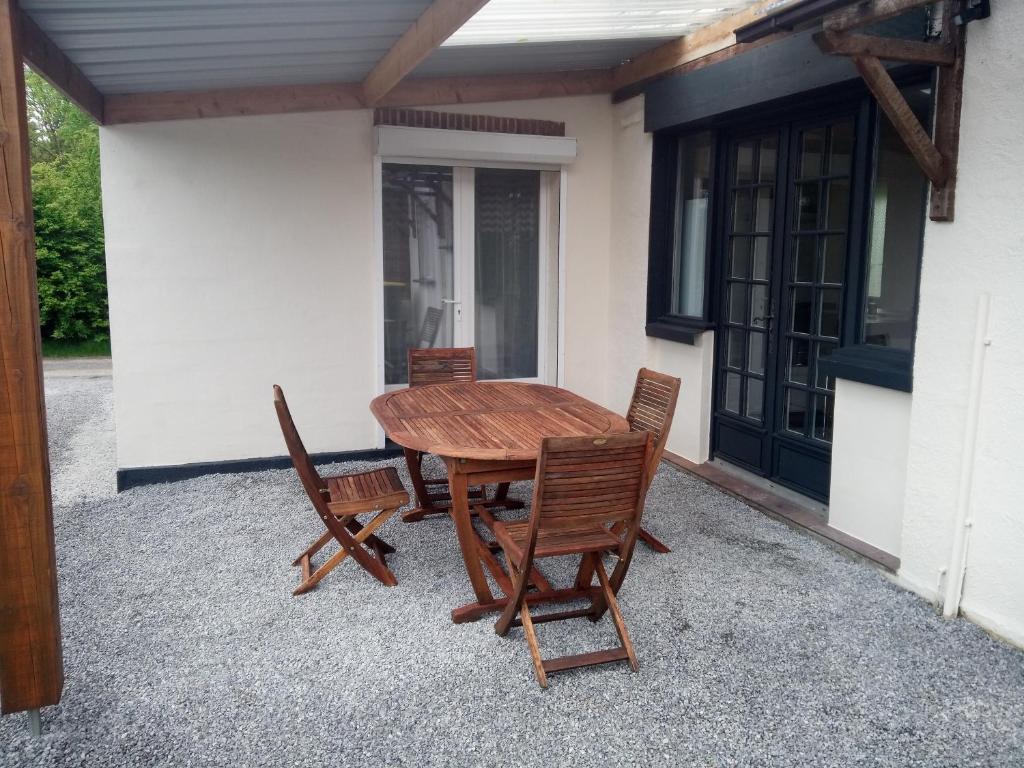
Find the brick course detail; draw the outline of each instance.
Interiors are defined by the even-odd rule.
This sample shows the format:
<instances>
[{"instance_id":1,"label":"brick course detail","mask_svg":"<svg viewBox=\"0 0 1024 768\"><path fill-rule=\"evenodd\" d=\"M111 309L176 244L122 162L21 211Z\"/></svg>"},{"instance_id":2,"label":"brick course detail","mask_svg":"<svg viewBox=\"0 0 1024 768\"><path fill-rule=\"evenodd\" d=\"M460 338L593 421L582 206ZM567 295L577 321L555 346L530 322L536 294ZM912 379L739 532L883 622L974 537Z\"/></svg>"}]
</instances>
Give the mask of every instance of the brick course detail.
<instances>
[{"instance_id":1,"label":"brick course detail","mask_svg":"<svg viewBox=\"0 0 1024 768\"><path fill-rule=\"evenodd\" d=\"M565 123L541 120L441 112L395 108L377 108L374 112L374 125L383 125L513 134L549 136L565 136Z\"/></svg>"}]
</instances>

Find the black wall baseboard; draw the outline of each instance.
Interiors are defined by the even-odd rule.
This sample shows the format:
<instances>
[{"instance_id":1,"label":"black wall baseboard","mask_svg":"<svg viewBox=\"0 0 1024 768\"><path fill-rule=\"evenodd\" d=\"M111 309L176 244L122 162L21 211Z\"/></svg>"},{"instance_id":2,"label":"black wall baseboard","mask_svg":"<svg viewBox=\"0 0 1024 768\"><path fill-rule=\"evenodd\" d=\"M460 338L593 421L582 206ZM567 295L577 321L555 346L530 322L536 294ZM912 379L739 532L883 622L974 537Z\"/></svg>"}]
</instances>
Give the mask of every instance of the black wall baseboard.
<instances>
[{"instance_id":1,"label":"black wall baseboard","mask_svg":"<svg viewBox=\"0 0 1024 768\"><path fill-rule=\"evenodd\" d=\"M117 492L135 487L184 480L213 474L230 474L289 468L293 466L289 456L270 457L149 467L121 468L116 471ZM315 464L328 464L355 461L380 461L402 455L401 449L390 442L386 448L314 454L310 456Z\"/></svg>"}]
</instances>

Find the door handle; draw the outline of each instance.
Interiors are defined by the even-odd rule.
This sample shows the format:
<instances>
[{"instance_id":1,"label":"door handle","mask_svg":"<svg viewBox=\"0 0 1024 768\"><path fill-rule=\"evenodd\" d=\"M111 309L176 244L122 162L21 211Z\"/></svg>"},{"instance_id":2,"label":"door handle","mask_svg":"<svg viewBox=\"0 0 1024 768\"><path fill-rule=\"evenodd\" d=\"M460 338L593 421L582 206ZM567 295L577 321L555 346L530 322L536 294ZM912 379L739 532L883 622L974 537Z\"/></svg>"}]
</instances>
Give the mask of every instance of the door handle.
<instances>
[{"instance_id":1,"label":"door handle","mask_svg":"<svg viewBox=\"0 0 1024 768\"><path fill-rule=\"evenodd\" d=\"M454 313L454 318L458 321L462 321L462 308L461 310L462 303L461 301L447 298L442 298L441 303L445 305L451 305Z\"/></svg>"}]
</instances>

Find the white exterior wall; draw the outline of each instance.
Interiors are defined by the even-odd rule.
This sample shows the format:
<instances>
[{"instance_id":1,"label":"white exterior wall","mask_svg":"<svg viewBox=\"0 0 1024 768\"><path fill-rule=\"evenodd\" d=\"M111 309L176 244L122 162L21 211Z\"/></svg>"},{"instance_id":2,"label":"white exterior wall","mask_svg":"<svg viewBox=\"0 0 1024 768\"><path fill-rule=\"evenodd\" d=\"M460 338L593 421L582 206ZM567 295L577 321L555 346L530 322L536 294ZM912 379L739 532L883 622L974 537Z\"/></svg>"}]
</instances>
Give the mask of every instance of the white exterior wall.
<instances>
[{"instance_id":1,"label":"white exterior wall","mask_svg":"<svg viewBox=\"0 0 1024 768\"><path fill-rule=\"evenodd\" d=\"M1017 3L993 4L993 17L969 26L955 222L929 223L926 229L917 338L900 572L903 583L932 598L941 586L940 570L949 566L962 462L973 469L969 514L975 523L970 538L962 607L967 616L1024 646L1024 507L1024 472L1019 446L1024 430L1024 307L1020 295L1024 287L1024 237L1022 233L1020 180L1024 167L1020 151L1024 110L1021 88L1022 59L1018 42L1024 34L1024 5ZM969 388L977 306L983 292L991 295L991 315L974 456L963 456L969 413Z\"/></svg>"},{"instance_id":2,"label":"white exterior wall","mask_svg":"<svg viewBox=\"0 0 1024 768\"><path fill-rule=\"evenodd\" d=\"M695 346L647 337L645 333L646 313L652 137L643 130L643 96L616 105L613 118L614 141L611 270L608 329L609 349L609 399L612 407L624 411L629 403L638 369L645 366L680 378L682 382L680 396L667 449L694 462L703 462L708 458L711 410L711 379L713 368L714 333L702 333Z\"/></svg>"},{"instance_id":3,"label":"white exterior wall","mask_svg":"<svg viewBox=\"0 0 1024 768\"><path fill-rule=\"evenodd\" d=\"M374 233L372 114L369 110L169 122L101 128L101 144L119 468L142 467L279 455L285 451L271 404L271 383L284 386L308 448L313 452L364 449L377 444L377 429L367 405L376 393L379 259ZM578 138L578 160L566 172L564 379L566 386L602 403L606 397L608 279L611 131L608 97L594 96L507 104L459 105L457 111L565 121L568 135Z\"/></svg>"},{"instance_id":4,"label":"white exterior wall","mask_svg":"<svg viewBox=\"0 0 1024 768\"><path fill-rule=\"evenodd\" d=\"M900 556L911 407L911 394L841 379L836 382L835 414L833 436L830 499L828 521L830 526L895 556Z\"/></svg>"}]
</instances>

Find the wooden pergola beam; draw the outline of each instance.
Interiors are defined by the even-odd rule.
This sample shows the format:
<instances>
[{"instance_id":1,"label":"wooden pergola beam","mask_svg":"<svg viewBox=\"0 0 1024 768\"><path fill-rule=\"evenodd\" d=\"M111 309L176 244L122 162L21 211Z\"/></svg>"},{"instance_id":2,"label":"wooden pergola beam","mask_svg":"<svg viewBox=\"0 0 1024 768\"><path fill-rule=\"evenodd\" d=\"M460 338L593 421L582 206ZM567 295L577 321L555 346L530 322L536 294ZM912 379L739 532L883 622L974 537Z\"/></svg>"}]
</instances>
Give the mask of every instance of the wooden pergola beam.
<instances>
[{"instance_id":1,"label":"wooden pergola beam","mask_svg":"<svg viewBox=\"0 0 1024 768\"><path fill-rule=\"evenodd\" d=\"M761 0L751 6L694 32L663 44L613 68L612 73L614 90L618 91L634 85L646 83L671 73L680 67L714 53L737 45L735 30L760 19L780 9L779 0Z\"/></svg>"},{"instance_id":2,"label":"wooden pergola beam","mask_svg":"<svg viewBox=\"0 0 1024 768\"><path fill-rule=\"evenodd\" d=\"M865 0L857 4L834 12L824 18L822 24L823 29L829 31L848 31L862 26L878 23L896 17L916 8L932 3L935 0Z\"/></svg>"},{"instance_id":3,"label":"wooden pergola beam","mask_svg":"<svg viewBox=\"0 0 1024 768\"><path fill-rule=\"evenodd\" d=\"M42 30L28 15L19 10L18 15L19 40L24 61L75 104L100 124L104 124L104 97L86 76Z\"/></svg>"},{"instance_id":4,"label":"wooden pergola beam","mask_svg":"<svg viewBox=\"0 0 1024 768\"><path fill-rule=\"evenodd\" d=\"M0 282L4 289L4 303L0 318L0 525L0 712L10 713L58 703L64 685L43 383L28 139L22 53L18 31L20 20L16 0L0 0Z\"/></svg>"},{"instance_id":5,"label":"wooden pergola beam","mask_svg":"<svg viewBox=\"0 0 1024 768\"><path fill-rule=\"evenodd\" d=\"M364 108L361 86L358 82L316 85L251 87L188 91L150 92L107 96L105 109L106 123L110 125L128 123L172 120L356 109Z\"/></svg>"},{"instance_id":6,"label":"wooden pergola beam","mask_svg":"<svg viewBox=\"0 0 1024 768\"><path fill-rule=\"evenodd\" d=\"M439 46L486 4L487 0L435 0L388 51L365 78L362 85L364 100L368 106L376 105L396 86Z\"/></svg>"},{"instance_id":7,"label":"wooden pergola beam","mask_svg":"<svg viewBox=\"0 0 1024 768\"><path fill-rule=\"evenodd\" d=\"M871 56L879 59L934 66L951 66L956 58L956 53L952 46L942 43L922 42L885 37L824 31L815 35L814 39L821 51L827 54L853 56Z\"/></svg>"},{"instance_id":8,"label":"wooden pergola beam","mask_svg":"<svg viewBox=\"0 0 1024 768\"><path fill-rule=\"evenodd\" d=\"M404 81L378 103L382 106L434 106L450 104L496 102L611 93L612 79L610 71L605 69L533 74L514 74L471 77L419 78Z\"/></svg>"},{"instance_id":9,"label":"wooden pergola beam","mask_svg":"<svg viewBox=\"0 0 1024 768\"><path fill-rule=\"evenodd\" d=\"M106 124L136 123L168 120L317 111L361 109L369 106L363 98L361 83L338 83L306 86L237 88L205 91L188 91L111 95L106 97ZM586 70L580 71L523 75L410 79L402 82L382 99L377 105L414 107L611 93L611 76L609 70Z\"/></svg>"}]
</instances>

